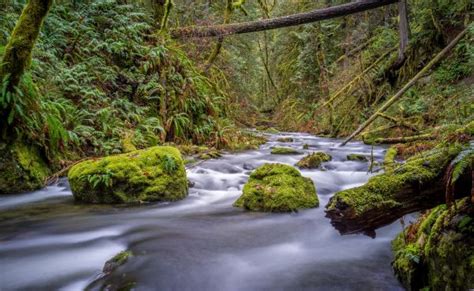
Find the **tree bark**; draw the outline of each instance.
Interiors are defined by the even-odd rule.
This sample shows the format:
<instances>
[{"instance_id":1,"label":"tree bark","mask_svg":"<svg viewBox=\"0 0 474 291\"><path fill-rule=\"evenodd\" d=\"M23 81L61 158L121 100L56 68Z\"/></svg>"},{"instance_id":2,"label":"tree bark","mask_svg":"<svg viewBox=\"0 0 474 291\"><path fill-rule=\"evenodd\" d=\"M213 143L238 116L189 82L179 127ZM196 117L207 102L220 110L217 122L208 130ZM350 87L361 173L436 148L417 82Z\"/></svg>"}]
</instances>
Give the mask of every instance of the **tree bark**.
<instances>
[{"instance_id":1,"label":"tree bark","mask_svg":"<svg viewBox=\"0 0 474 291\"><path fill-rule=\"evenodd\" d=\"M0 75L1 81L8 75L8 90L12 91L18 84L25 70L30 66L32 51L37 39L44 20L54 0L30 0L24 9L15 27L8 43L6 47L4 55L1 61L2 66L0 66Z\"/></svg>"},{"instance_id":2,"label":"tree bark","mask_svg":"<svg viewBox=\"0 0 474 291\"><path fill-rule=\"evenodd\" d=\"M398 2L398 0L364 0L362 1L349 3L332 7L315 10L309 12L280 17L249 22L222 25L199 27L187 27L175 29L171 32L172 38L203 37L216 37L236 34L240 34L267 30L298 25L339 17L373 9Z\"/></svg>"}]
</instances>

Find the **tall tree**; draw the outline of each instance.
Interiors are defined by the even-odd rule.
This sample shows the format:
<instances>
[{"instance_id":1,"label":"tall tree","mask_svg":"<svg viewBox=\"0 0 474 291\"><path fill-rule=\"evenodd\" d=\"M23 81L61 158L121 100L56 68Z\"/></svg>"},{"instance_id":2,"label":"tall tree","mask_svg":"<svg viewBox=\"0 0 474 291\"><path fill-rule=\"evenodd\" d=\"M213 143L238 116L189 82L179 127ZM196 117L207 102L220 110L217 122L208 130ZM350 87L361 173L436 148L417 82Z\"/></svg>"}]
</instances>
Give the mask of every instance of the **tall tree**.
<instances>
[{"instance_id":1,"label":"tall tree","mask_svg":"<svg viewBox=\"0 0 474 291\"><path fill-rule=\"evenodd\" d=\"M18 84L25 70L30 66L32 51L37 39L44 20L54 0L30 0L23 10L21 15L14 29L6 48L1 62L0 73L1 79L8 78L8 85L7 87L9 91L13 90Z\"/></svg>"}]
</instances>

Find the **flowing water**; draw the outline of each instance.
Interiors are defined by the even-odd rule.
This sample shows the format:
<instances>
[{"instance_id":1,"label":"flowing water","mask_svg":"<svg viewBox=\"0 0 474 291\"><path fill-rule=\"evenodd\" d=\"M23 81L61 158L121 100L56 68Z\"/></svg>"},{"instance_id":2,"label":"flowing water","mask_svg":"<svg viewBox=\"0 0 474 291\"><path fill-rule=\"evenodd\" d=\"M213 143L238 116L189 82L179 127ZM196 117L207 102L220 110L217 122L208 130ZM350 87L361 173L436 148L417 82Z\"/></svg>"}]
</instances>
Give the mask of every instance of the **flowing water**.
<instances>
[{"instance_id":1,"label":"flowing water","mask_svg":"<svg viewBox=\"0 0 474 291\"><path fill-rule=\"evenodd\" d=\"M351 143L344 147L337 146L340 141L296 133L287 133L269 136L270 141L257 150L225 155L221 159L205 161L188 169L188 177L194 184L185 200L173 203L151 204L137 207L95 206L74 204L67 182L63 179L57 184L36 192L22 195L0 196L0 290L82 290L98 277L105 262L119 252L128 249L133 252L133 257L102 281L111 282L136 282L136 290L401 290L390 266L391 257L390 242L402 228L397 222L378 230L375 239L362 235L340 235L325 217L324 207L334 192L360 185L369 180L368 163L345 160L348 153L359 153L371 157L371 147L358 142ZM302 174L315 182L321 207L290 214L255 213L232 207L252 169L264 163L296 163L303 155L280 156L270 154L270 148L276 145L294 147L302 152L323 151L333 155L333 161L324 164L323 170L303 170ZM377 147L372 150L375 161L381 161L385 153L385 148ZM294 142L282 143L275 141L281 136L294 138ZM302 150L303 144L308 144L310 149Z\"/></svg>"}]
</instances>

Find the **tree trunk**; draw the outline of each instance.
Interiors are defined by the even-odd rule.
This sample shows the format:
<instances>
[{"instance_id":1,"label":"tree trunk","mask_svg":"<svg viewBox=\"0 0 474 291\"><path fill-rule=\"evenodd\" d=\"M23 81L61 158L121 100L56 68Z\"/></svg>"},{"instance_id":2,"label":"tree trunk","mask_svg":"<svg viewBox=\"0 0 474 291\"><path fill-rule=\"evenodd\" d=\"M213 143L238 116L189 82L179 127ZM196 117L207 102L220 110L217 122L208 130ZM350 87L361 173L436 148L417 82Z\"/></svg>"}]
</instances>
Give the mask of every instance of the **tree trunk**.
<instances>
[{"instance_id":1,"label":"tree trunk","mask_svg":"<svg viewBox=\"0 0 474 291\"><path fill-rule=\"evenodd\" d=\"M315 10L309 12L280 17L249 22L224 25L220 25L203 27L187 27L176 29L171 32L172 37L176 38L197 37L215 37L261 31L298 25L344 16L380 7L398 2L398 0L364 0L359 2L354 2L327 8Z\"/></svg>"},{"instance_id":2,"label":"tree trunk","mask_svg":"<svg viewBox=\"0 0 474 291\"><path fill-rule=\"evenodd\" d=\"M0 67L0 78L3 80L8 74L8 90L12 91L19 83L21 77L30 64L31 60L32 51L39 34L43 21L47 14L54 0L30 0L24 9L15 27L8 43L1 63L4 65Z\"/></svg>"},{"instance_id":3,"label":"tree trunk","mask_svg":"<svg viewBox=\"0 0 474 291\"><path fill-rule=\"evenodd\" d=\"M407 10L407 5L406 0L401 0L398 4L399 14L399 36L400 38L399 55L396 63L398 68L399 67L404 63L404 62L406 58L406 53L409 40L409 26Z\"/></svg>"}]
</instances>

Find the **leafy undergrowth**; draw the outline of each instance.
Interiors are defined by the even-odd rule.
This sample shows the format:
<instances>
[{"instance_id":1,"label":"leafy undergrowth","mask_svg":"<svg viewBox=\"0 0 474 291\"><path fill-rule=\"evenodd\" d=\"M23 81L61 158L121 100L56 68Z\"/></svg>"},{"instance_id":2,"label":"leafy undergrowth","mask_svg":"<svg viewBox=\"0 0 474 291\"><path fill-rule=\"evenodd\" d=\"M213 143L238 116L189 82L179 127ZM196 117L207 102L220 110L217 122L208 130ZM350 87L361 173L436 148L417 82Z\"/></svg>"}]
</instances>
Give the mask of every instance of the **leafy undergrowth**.
<instances>
[{"instance_id":1,"label":"leafy undergrowth","mask_svg":"<svg viewBox=\"0 0 474 291\"><path fill-rule=\"evenodd\" d=\"M233 122L227 119L226 96L217 85L201 74L176 43L158 33L153 21L141 6L110 1L101 1L85 5L60 4L54 6L46 20L34 52L31 69L24 77L16 93L8 95L4 89L0 97L0 109L11 108L7 121L9 129L26 140L38 145L52 164L58 165L61 160L77 159L82 156L98 156L124 152L165 143L185 143L202 144L219 149L223 148L238 149L255 146L254 135L236 130ZM1 55L23 5L13 4L0 8L0 51Z\"/></svg>"}]
</instances>

